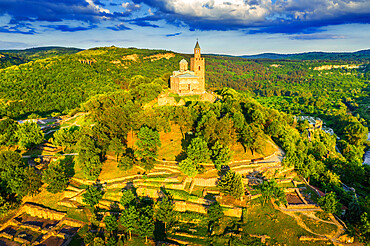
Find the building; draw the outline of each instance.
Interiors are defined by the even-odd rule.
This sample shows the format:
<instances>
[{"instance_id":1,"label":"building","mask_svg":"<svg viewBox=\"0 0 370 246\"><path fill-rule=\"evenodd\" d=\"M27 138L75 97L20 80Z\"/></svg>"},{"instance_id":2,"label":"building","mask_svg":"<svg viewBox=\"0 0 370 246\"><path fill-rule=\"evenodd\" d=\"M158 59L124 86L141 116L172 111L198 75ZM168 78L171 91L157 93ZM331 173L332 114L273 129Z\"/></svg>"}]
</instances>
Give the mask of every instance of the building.
<instances>
[{"instance_id":1,"label":"building","mask_svg":"<svg viewBox=\"0 0 370 246\"><path fill-rule=\"evenodd\" d=\"M170 87L173 93L176 93L180 95L192 95L201 94L205 92L205 61L203 57L201 57L201 51L198 40L194 49L194 57L190 61L190 70L188 70L188 62L184 59L181 60L179 64L179 71L174 71L172 76L170 78Z\"/></svg>"}]
</instances>

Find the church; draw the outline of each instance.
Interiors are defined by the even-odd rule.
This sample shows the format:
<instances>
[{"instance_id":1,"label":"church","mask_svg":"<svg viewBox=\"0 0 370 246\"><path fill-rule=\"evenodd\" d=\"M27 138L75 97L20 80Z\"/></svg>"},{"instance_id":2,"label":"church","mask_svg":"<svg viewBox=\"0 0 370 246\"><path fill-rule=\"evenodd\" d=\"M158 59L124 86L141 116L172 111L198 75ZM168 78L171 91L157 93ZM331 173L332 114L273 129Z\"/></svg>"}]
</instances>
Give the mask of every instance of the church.
<instances>
[{"instance_id":1,"label":"church","mask_svg":"<svg viewBox=\"0 0 370 246\"><path fill-rule=\"evenodd\" d=\"M180 96L189 95L203 94L205 91L205 61L203 57L201 57L201 51L198 40L194 49L194 57L191 58L190 63L190 70L188 70L188 62L184 59L181 60L179 64L179 71L174 71L172 76L170 78L170 87L173 93L179 94Z\"/></svg>"}]
</instances>

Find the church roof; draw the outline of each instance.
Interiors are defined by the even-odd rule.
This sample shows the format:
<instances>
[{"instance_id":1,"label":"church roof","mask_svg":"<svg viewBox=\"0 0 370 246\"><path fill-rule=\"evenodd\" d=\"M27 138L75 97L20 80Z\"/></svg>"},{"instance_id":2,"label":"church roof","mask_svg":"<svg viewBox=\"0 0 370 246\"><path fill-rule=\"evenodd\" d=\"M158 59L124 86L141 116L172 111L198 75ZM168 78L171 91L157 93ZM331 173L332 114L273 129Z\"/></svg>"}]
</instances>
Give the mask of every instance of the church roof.
<instances>
[{"instance_id":1,"label":"church roof","mask_svg":"<svg viewBox=\"0 0 370 246\"><path fill-rule=\"evenodd\" d=\"M199 48L200 50L200 46L198 42L198 40L195 47L195 48Z\"/></svg>"},{"instance_id":2,"label":"church roof","mask_svg":"<svg viewBox=\"0 0 370 246\"><path fill-rule=\"evenodd\" d=\"M183 58L180 62L180 64L183 63L189 63L184 59Z\"/></svg>"},{"instance_id":3,"label":"church roof","mask_svg":"<svg viewBox=\"0 0 370 246\"><path fill-rule=\"evenodd\" d=\"M198 76L187 73L183 74L181 74L176 76L176 77L181 78L198 78Z\"/></svg>"}]
</instances>

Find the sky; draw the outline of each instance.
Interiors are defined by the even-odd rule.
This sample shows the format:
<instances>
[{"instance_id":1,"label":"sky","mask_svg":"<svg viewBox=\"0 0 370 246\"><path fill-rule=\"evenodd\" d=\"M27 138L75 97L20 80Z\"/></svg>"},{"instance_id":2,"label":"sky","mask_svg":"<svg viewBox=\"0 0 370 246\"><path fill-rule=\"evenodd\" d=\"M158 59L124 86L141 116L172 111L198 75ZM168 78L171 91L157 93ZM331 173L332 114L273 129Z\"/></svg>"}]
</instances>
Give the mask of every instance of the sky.
<instances>
[{"instance_id":1,"label":"sky","mask_svg":"<svg viewBox=\"0 0 370 246\"><path fill-rule=\"evenodd\" d=\"M250 55L268 52L283 53L293 53L315 51L340 52L349 52L370 48L370 0L0 0L0 49L19 49L44 46L57 46L87 48L108 46L162 49L183 53L191 53L198 38L203 53L238 55Z\"/></svg>"}]
</instances>

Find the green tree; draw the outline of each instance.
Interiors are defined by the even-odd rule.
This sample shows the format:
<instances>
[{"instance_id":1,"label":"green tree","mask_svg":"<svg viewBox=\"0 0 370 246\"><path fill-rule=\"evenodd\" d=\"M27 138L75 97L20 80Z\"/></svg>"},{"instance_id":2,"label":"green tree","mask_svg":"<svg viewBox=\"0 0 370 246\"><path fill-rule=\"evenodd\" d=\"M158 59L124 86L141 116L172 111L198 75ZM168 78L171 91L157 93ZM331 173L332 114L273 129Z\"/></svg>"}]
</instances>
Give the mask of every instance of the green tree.
<instances>
[{"instance_id":1,"label":"green tree","mask_svg":"<svg viewBox=\"0 0 370 246\"><path fill-rule=\"evenodd\" d=\"M135 153L136 156L147 161L150 159L154 159L157 158L158 154L158 149L161 145L159 134L157 131L153 130L148 127L145 126L140 128L138 135L138 139L136 143L137 149Z\"/></svg>"},{"instance_id":2,"label":"green tree","mask_svg":"<svg viewBox=\"0 0 370 246\"><path fill-rule=\"evenodd\" d=\"M207 216L209 223L209 227L211 227L215 224L219 223L220 219L224 217L223 209L222 208L218 202L217 201L213 203L207 208Z\"/></svg>"},{"instance_id":3,"label":"green tree","mask_svg":"<svg viewBox=\"0 0 370 246\"><path fill-rule=\"evenodd\" d=\"M209 149L207 145L207 143L204 139L200 137L197 137L192 139L190 144L187 148L187 150L186 152L189 159L198 164L199 163L205 162L209 161L211 155L211 151Z\"/></svg>"},{"instance_id":4,"label":"green tree","mask_svg":"<svg viewBox=\"0 0 370 246\"><path fill-rule=\"evenodd\" d=\"M283 202L281 203L286 203L286 201L285 194L283 189L279 187L275 179L273 179L269 181L264 181L259 187L261 191L263 201L263 205L269 200L273 198L275 198L278 203Z\"/></svg>"},{"instance_id":5,"label":"green tree","mask_svg":"<svg viewBox=\"0 0 370 246\"><path fill-rule=\"evenodd\" d=\"M66 168L64 167L62 163L58 162L54 162L49 164L47 169L43 172L43 176L42 178L44 182L48 184L47 188L45 189L50 192L55 194L56 193L64 191L68 185L69 179Z\"/></svg>"},{"instance_id":6,"label":"green tree","mask_svg":"<svg viewBox=\"0 0 370 246\"><path fill-rule=\"evenodd\" d=\"M119 155L123 153L124 152L125 144L123 144L121 140L119 138L115 137L110 141L110 144L109 149L115 153L116 157L116 161L118 162Z\"/></svg>"},{"instance_id":7,"label":"green tree","mask_svg":"<svg viewBox=\"0 0 370 246\"><path fill-rule=\"evenodd\" d=\"M105 246L105 243L103 239L99 237L95 237L93 241L93 246Z\"/></svg>"},{"instance_id":8,"label":"green tree","mask_svg":"<svg viewBox=\"0 0 370 246\"><path fill-rule=\"evenodd\" d=\"M133 168L134 164L135 161L134 161L133 157L127 155L123 155L125 156L121 157L119 161L117 166L118 166L119 169L123 171L127 171Z\"/></svg>"},{"instance_id":9,"label":"green tree","mask_svg":"<svg viewBox=\"0 0 370 246\"><path fill-rule=\"evenodd\" d=\"M233 196L235 198L240 198L243 196L244 192L244 186L241 175L233 171L228 171L224 176L223 175L217 185L222 193Z\"/></svg>"},{"instance_id":10,"label":"green tree","mask_svg":"<svg viewBox=\"0 0 370 246\"><path fill-rule=\"evenodd\" d=\"M104 194L104 189L103 191L102 185L98 184L94 185L92 185L87 188L86 192L82 194L83 200L83 202L89 205L93 208L97 205L102 198Z\"/></svg>"},{"instance_id":11,"label":"green tree","mask_svg":"<svg viewBox=\"0 0 370 246\"><path fill-rule=\"evenodd\" d=\"M324 196L323 196L318 199L318 203L323 210L327 213L337 214L340 211L341 205L338 201L334 192L329 192L331 193L328 193Z\"/></svg>"},{"instance_id":12,"label":"green tree","mask_svg":"<svg viewBox=\"0 0 370 246\"><path fill-rule=\"evenodd\" d=\"M0 196L0 215L3 215L7 213L11 208L12 204L8 201L7 200L6 198L2 197L1 193Z\"/></svg>"},{"instance_id":13,"label":"green tree","mask_svg":"<svg viewBox=\"0 0 370 246\"><path fill-rule=\"evenodd\" d=\"M124 190L122 193L122 196L120 200L120 204L121 202L122 206L127 207L131 205L135 205L133 204L136 198L135 194L133 193L131 189L128 190Z\"/></svg>"},{"instance_id":14,"label":"green tree","mask_svg":"<svg viewBox=\"0 0 370 246\"><path fill-rule=\"evenodd\" d=\"M17 142L17 140L15 132L17 131L18 127L18 123L12 119L6 118L0 121L0 145L9 146L7 147L15 145Z\"/></svg>"},{"instance_id":15,"label":"green tree","mask_svg":"<svg viewBox=\"0 0 370 246\"><path fill-rule=\"evenodd\" d=\"M157 207L155 211L155 217L157 221L160 221L164 223L165 227L165 232L166 234L167 226L167 225L172 223L173 221L174 223L176 213L175 213L174 209L174 205L173 201L170 197L166 196L161 200L161 201L157 203Z\"/></svg>"},{"instance_id":16,"label":"green tree","mask_svg":"<svg viewBox=\"0 0 370 246\"><path fill-rule=\"evenodd\" d=\"M54 145L63 147L63 151L65 151L67 147L70 148L77 143L79 128L75 126L71 126L73 127L65 128L61 129L55 132L53 136L53 141L52 141Z\"/></svg>"},{"instance_id":17,"label":"green tree","mask_svg":"<svg viewBox=\"0 0 370 246\"><path fill-rule=\"evenodd\" d=\"M139 215L138 212L134 206L129 206L129 207L122 211L121 215L120 220L121 225L126 228L126 230L129 234L129 240L131 240L131 233L137 228Z\"/></svg>"},{"instance_id":18,"label":"green tree","mask_svg":"<svg viewBox=\"0 0 370 246\"><path fill-rule=\"evenodd\" d=\"M361 241L366 243L370 242L370 219L367 213L368 212L364 212L361 216L360 225L360 234L361 238L360 239Z\"/></svg>"},{"instance_id":19,"label":"green tree","mask_svg":"<svg viewBox=\"0 0 370 246\"><path fill-rule=\"evenodd\" d=\"M100 156L101 152L101 149L96 146L96 142L89 136L85 135L82 135L82 136L77 143L77 150L79 154L77 157L77 161L82 165L84 173L88 179L96 179L99 175L101 171L102 165Z\"/></svg>"},{"instance_id":20,"label":"green tree","mask_svg":"<svg viewBox=\"0 0 370 246\"><path fill-rule=\"evenodd\" d=\"M104 219L105 227L108 232L111 233L117 230L118 226L118 223L116 217L112 215L108 216L107 215Z\"/></svg>"},{"instance_id":21,"label":"green tree","mask_svg":"<svg viewBox=\"0 0 370 246\"><path fill-rule=\"evenodd\" d=\"M24 123L19 125L15 135L18 140L18 144L21 149L28 149L43 142L44 140L44 135L42 131L38 125L36 123L32 122L26 122Z\"/></svg>"},{"instance_id":22,"label":"green tree","mask_svg":"<svg viewBox=\"0 0 370 246\"><path fill-rule=\"evenodd\" d=\"M179 163L179 167L181 171L181 172L190 177L193 177L198 174L197 163L196 163L192 160L190 158L186 158L186 159L182 161Z\"/></svg>"},{"instance_id":23,"label":"green tree","mask_svg":"<svg viewBox=\"0 0 370 246\"><path fill-rule=\"evenodd\" d=\"M0 151L0 173L1 187L6 190L7 193L14 193L20 196L31 195L37 194L42 184L41 181L41 176L35 172L34 168L30 167L25 167L22 160L21 155L13 151Z\"/></svg>"},{"instance_id":24,"label":"green tree","mask_svg":"<svg viewBox=\"0 0 370 246\"><path fill-rule=\"evenodd\" d=\"M151 237L153 234L155 228L153 219L144 214L141 214L138 221L138 231L141 237L145 237L146 243L148 242L148 237Z\"/></svg>"},{"instance_id":25,"label":"green tree","mask_svg":"<svg viewBox=\"0 0 370 246\"><path fill-rule=\"evenodd\" d=\"M225 147L218 142L216 142L214 146L212 148L212 159L214 163L217 170L221 170L221 166L224 165L228 165L231 159L230 149L229 147Z\"/></svg>"}]
</instances>

